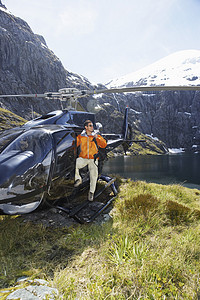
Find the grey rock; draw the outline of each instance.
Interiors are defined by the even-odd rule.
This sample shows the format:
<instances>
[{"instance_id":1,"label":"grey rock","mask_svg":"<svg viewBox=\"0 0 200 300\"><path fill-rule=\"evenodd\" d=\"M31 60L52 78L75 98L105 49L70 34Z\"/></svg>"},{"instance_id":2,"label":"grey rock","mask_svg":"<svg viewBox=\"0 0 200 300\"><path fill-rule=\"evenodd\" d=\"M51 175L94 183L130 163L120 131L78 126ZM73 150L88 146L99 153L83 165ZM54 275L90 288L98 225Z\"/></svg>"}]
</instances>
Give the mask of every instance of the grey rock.
<instances>
[{"instance_id":1,"label":"grey rock","mask_svg":"<svg viewBox=\"0 0 200 300\"><path fill-rule=\"evenodd\" d=\"M142 113L135 115L135 121L138 125L138 129L143 132L148 134L152 134L164 142L168 148L184 148L191 150L192 145L195 143L200 144L199 134L200 122L199 104L200 94L198 91L188 91L174 92L167 91L163 92L158 92L153 95L142 95L138 96L132 95L128 95L127 97L130 103L131 108Z\"/></svg>"},{"instance_id":2,"label":"grey rock","mask_svg":"<svg viewBox=\"0 0 200 300\"><path fill-rule=\"evenodd\" d=\"M23 284L25 281L31 285L25 286L27 287L20 288L20 285L16 287L15 291L14 291L8 295L6 299L9 300L13 299L28 300L38 300L45 299L54 300L55 298L58 294L58 290L54 288L48 286L49 284L46 280L40 279L30 280L27 278L19 278L17 283Z\"/></svg>"},{"instance_id":3,"label":"grey rock","mask_svg":"<svg viewBox=\"0 0 200 300\"><path fill-rule=\"evenodd\" d=\"M31 285L25 288L19 289L11 293L6 299L9 300L13 299L28 300L36 300L47 299L47 295L49 300L53 300L58 293L57 289L46 286L41 285L37 286Z\"/></svg>"}]
</instances>

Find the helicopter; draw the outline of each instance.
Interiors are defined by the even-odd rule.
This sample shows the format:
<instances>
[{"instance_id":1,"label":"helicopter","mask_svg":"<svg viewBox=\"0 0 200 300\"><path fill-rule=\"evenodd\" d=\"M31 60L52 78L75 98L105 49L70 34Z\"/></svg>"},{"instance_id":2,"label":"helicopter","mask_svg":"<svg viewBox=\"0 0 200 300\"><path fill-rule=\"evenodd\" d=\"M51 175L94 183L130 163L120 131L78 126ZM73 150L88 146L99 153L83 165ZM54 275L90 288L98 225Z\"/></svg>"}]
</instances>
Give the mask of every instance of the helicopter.
<instances>
[{"instance_id":1,"label":"helicopter","mask_svg":"<svg viewBox=\"0 0 200 300\"><path fill-rule=\"evenodd\" d=\"M62 206L62 202L66 197L70 197L83 189L87 188L89 183L88 170L82 170L83 184L77 189L74 188L74 184L75 164L78 151L76 143L76 138L84 129L83 124L86 119L93 121L95 132L99 132L102 124L95 124L95 114L90 112L84 111L78 99L82 97L106 93L120 93L172 90L200 90L200 86L135 86L131 87L90 90L79 90L75 88L65 88L61 89L57 92L46 92L42 94L0 95L0 98L13 97L31 97L53 99L59 99L69 104L67 109L50 112L30 121L19 127L6 130L0 133L0 210L5 214L26 214L34 211L46 203L56 203L57 207L80 221L77 216L77 212L89 203L86 201L72 214ZM132 130L131 126L128 122L128 107L125 111L121 134L101 134L107 141L106 152L111 151L119 145L123 145L125 150L133 143L132 134ZM110 204L117 194L117 190L114 183L114 179L102 174L103 163L106 158L106 154L99 165L99 178L107 182L103 190L109 186L112 188L114 195L90 220L92 220ZM58 199L57 190L60 184L64 180L65 186L63 196L59 193ZM99 197L99 191L95 197ZM133 142L142 142L138 140Z\"/></svg>"}]
</instances>

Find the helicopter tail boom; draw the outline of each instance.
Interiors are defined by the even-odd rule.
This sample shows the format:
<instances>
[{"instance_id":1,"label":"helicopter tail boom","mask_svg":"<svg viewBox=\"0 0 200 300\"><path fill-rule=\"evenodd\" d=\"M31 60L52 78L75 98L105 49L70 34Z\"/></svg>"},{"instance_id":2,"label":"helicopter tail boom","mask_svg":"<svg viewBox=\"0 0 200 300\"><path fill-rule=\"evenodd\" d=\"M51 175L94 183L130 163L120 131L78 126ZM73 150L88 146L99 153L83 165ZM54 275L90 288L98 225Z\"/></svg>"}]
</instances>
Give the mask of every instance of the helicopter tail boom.
<instances>
[{"instance_id":1,"label":"helicopter tail boom","mask_svg":"<svg viewBox=\"0 0 200 300\"><path fill-rule=\"evenodd\" d=\"M126 107L125 111L123 124L122 131L122 137L125 141L127 139L128 129L128 124L129 126L128 121L128 107Z\"/></svg>"}]
</instances>

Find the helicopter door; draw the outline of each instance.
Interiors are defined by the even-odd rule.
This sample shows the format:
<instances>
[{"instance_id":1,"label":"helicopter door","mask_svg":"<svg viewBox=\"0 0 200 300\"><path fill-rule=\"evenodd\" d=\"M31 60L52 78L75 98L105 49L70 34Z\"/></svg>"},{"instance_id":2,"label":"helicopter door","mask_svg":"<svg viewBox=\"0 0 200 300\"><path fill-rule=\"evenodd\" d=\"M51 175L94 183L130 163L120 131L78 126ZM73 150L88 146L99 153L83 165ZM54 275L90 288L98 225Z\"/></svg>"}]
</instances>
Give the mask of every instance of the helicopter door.
<instances>
[{"instance_id":1,"label":"helicopter door","mask_svg":"<svg viewBox=\"0 0 200 300\"><path fill-rule=\"evenodd\" d=\"M54 177L61 177L70 178L74 177L74 173L76 154L76 137L74 131L70 130L62 130L62 131L54 133L53 138L54 136L55 149L56 165L55 163Z\"/></svg>"},{"instance_id":2,"label":"helicopter door","mask_svg":"<svg viewBox=\"0 0 200 300\"><path fill-rule=\"evenodd\" d=\"M63 197L65 198L71 195L74 187L75 159L76 161L76 137L74 131L70 129L61 130L53 133L53 139L54 151L55 163L53 167L52 177L51 184L51 188L46 200L47 204L50 201L54 201L59 198L59 199Z\"/></svg>"}]
</instances>

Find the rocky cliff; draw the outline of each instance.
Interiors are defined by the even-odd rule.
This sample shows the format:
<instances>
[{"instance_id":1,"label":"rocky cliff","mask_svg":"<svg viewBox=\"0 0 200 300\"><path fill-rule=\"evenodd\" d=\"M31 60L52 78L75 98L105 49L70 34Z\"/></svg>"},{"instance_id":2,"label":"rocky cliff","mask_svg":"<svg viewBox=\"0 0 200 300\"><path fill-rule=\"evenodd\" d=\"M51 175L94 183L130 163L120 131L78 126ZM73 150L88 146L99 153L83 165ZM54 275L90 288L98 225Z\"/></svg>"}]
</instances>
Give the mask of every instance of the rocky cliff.
<instances>
[{"instance_id":1,"label":"rocky cliff","mask_svg":"<svg viewBox=\"0 0 200 300\"><path fill-rule=\"evenodd\" d=\"M34 33L26 22L10 13L0 0L0 94L12 94L41 93L54 91L58 91L58 89L66 87L72 87L91 88L91 85L87 79L76 74L66 71L61 62L56 56L48 47L43 37ZM53 100L49 101L44 99L37 100L25 98L5 98L0 100L0 105L2 108L6 108L28 119L32 117L32 111L42 114L56 109L60 109L61 105L60 101Z\"/></svg>"},{"instance_id":2,"label":"rocky cliff","mask_svg":"<svg viewBox=\"0 0 200 300\"><path fill-rule=\"evenodd\" d=\"M164 92L145 93L139 92L126 95L125 99L122 99L117 102L125 102L131 107L134 121L137 125L139 130L145 133L152 134L166 143L169 148L186 148L195 152L200 150L200 91L162 91ZM192 50L188 50L175 53L139 71L113 80L106 86L111 87L147 86L160 85L200 85L200 51Z\"/></svg>"}]
</instances>

